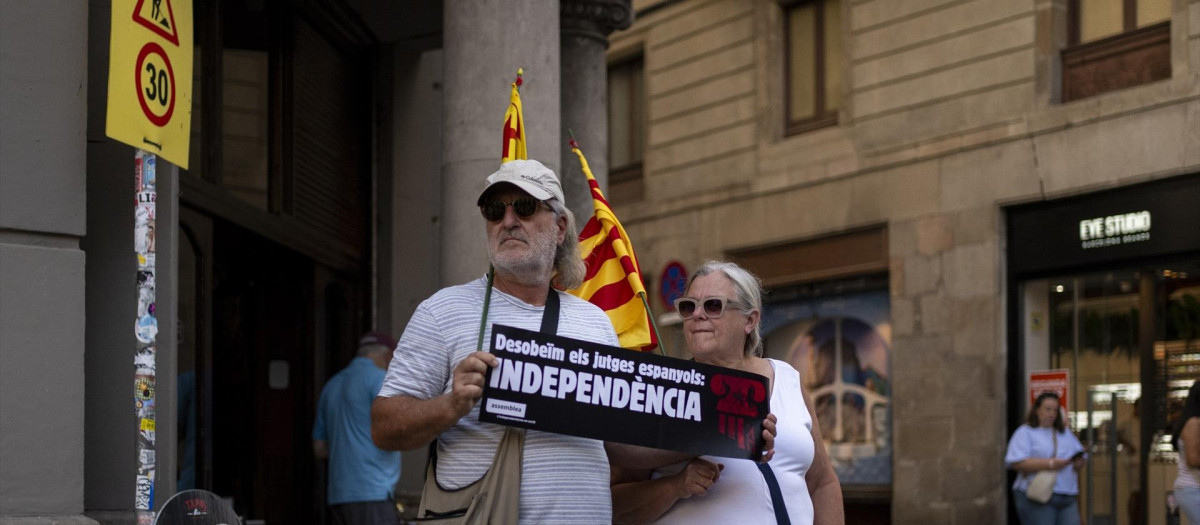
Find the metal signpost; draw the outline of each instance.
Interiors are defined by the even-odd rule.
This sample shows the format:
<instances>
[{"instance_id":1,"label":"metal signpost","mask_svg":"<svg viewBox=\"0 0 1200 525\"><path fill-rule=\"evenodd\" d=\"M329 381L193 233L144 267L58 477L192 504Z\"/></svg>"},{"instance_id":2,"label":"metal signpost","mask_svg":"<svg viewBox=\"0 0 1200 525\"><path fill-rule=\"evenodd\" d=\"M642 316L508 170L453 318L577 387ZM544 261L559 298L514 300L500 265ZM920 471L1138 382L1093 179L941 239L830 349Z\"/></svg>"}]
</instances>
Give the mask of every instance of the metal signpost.
<instances>
[{"instance_id":1,"label":"metal signpost","mask_svg":"<svg viewBox=\"0 0 1200 525\"><path fill-rule=\"evenodd\" d=\"M112 5L112 27L110 45L106 133L109 137L137 148L134 160L134 249L137 261L137 306L134 330L137 341L134 359L134 405L137 423L135 507L139 524L149 524L154 521L156 466L155 428L156 348L157 323L155 297L155 244L158 158L163 158L183 168L187 167L190 139L193 33L191 0L113 0Z\"/></svg>"}]
</instances>

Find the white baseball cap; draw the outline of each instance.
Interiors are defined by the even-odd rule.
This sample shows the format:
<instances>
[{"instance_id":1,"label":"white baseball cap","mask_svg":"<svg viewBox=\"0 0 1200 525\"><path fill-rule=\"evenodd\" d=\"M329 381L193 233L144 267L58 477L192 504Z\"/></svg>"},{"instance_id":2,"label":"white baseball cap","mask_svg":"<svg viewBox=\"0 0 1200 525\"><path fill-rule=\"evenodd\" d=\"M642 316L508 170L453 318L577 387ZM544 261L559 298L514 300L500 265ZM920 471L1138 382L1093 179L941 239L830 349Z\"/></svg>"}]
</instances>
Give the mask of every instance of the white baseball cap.
<instances>
[{"instance_id":1,"label":"white baseball cap","mask_svg":"<svg viewBox=\"0 0 1200 525\"><path fill-rule=\"evenodd\" d=\"M502 183L512 184L536 199L544 201L552 198L556 199L565 206L565 198L558 178L552 170L535 160L513 160L502 164L498 170L486 178L487 185L477 198L477 205L482 205L484 196L495 186Z\"/></svg>"}]
</instances>

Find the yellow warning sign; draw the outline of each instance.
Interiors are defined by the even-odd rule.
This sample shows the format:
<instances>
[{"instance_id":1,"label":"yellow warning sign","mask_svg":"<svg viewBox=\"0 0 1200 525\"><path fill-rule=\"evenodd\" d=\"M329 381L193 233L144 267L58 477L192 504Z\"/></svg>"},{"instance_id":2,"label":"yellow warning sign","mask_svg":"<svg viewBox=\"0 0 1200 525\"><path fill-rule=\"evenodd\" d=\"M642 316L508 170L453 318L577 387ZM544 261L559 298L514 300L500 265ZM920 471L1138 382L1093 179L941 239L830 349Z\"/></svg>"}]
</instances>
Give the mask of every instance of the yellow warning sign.
<instances>
[{"instance_id":1,"label":"yellow warning sign","mask_svg":"<svg viewBox=\"0 0 1200 525\"><path fill-rule=\"evenodd\" d=\"M133 17L135 21L164 38L169 42L177 46L179 45L179 35L176 26L171 0L138 0L134 10Z\"/></svg>"},{"instance_id":2,"label":"yellow warning sign","mask_svg":"<svg viewBox=\"0 0 1200 525\"><path fill-rule=\"evenodd\" d=\"M114 139L156 154L186 170L188 163L192 101L193 33L191 0L113 0L110 49L106 135Z\"/></svg>"}]
</instances>

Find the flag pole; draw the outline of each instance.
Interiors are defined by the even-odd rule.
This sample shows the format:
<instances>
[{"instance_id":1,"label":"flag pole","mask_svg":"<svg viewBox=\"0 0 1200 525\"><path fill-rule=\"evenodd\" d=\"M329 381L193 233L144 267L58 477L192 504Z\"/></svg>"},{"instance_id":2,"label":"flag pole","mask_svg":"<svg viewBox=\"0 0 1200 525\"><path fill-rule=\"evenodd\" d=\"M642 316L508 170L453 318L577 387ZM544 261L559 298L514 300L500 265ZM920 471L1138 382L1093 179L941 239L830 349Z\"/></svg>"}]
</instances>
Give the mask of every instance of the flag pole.
<instances>
[{"instance_id":1,"label":"flag pole","mask_svg":"<svg viewBox=\"0 0 1200 525\"><path fill-rule=\"evenodd\" d=\"M665 347L665 342L661 335L661 333L658 328L652 311L648 304L645 293L638 293L638 295L641 299L649 320L652 329L658 342L658 350L661 355L666 356Z\"/></svg>"},{"instance_id":2,"label":"flag pole","mask_svg":"<svg viewBox=\"0 0 1200 525\"><path fill-rule=\"evenodd\" d=\"M658 350L660 354L666 356L665 345L660 332L655 321L653 312L650 307L646 298L645 291L637 293L642 303L650 324L650 328L653 332L652 341L657 339L658 343ZM579 147L572 129L568 127L567 131L569 136L569 146L574 149Z\"/></svg>"}]
</instances>

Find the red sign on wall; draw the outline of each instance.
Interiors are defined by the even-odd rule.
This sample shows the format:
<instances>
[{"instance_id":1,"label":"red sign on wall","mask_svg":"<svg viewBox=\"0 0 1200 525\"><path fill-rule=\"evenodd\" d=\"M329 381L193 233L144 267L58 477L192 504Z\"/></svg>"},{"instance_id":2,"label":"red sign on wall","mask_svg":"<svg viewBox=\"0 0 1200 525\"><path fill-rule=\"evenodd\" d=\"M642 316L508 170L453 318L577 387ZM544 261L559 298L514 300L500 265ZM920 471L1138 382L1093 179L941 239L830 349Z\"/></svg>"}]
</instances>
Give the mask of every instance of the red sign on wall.
<instances>
[{"instance_id":1,"label":"red sign on wall","mask_svg":"<svg viewBox=\"0 0 1200 525\"><path fill-rule=\"evenodd\" d=\"M1052 369L1052 370L1031 371L1029 379L1029 406L1032 407L1037 396L1045 392L1054 392L1060 397L1060 406L1063 411L1069 412L1068 403L1069 369Z\"/></svg>"}]
</instances>

